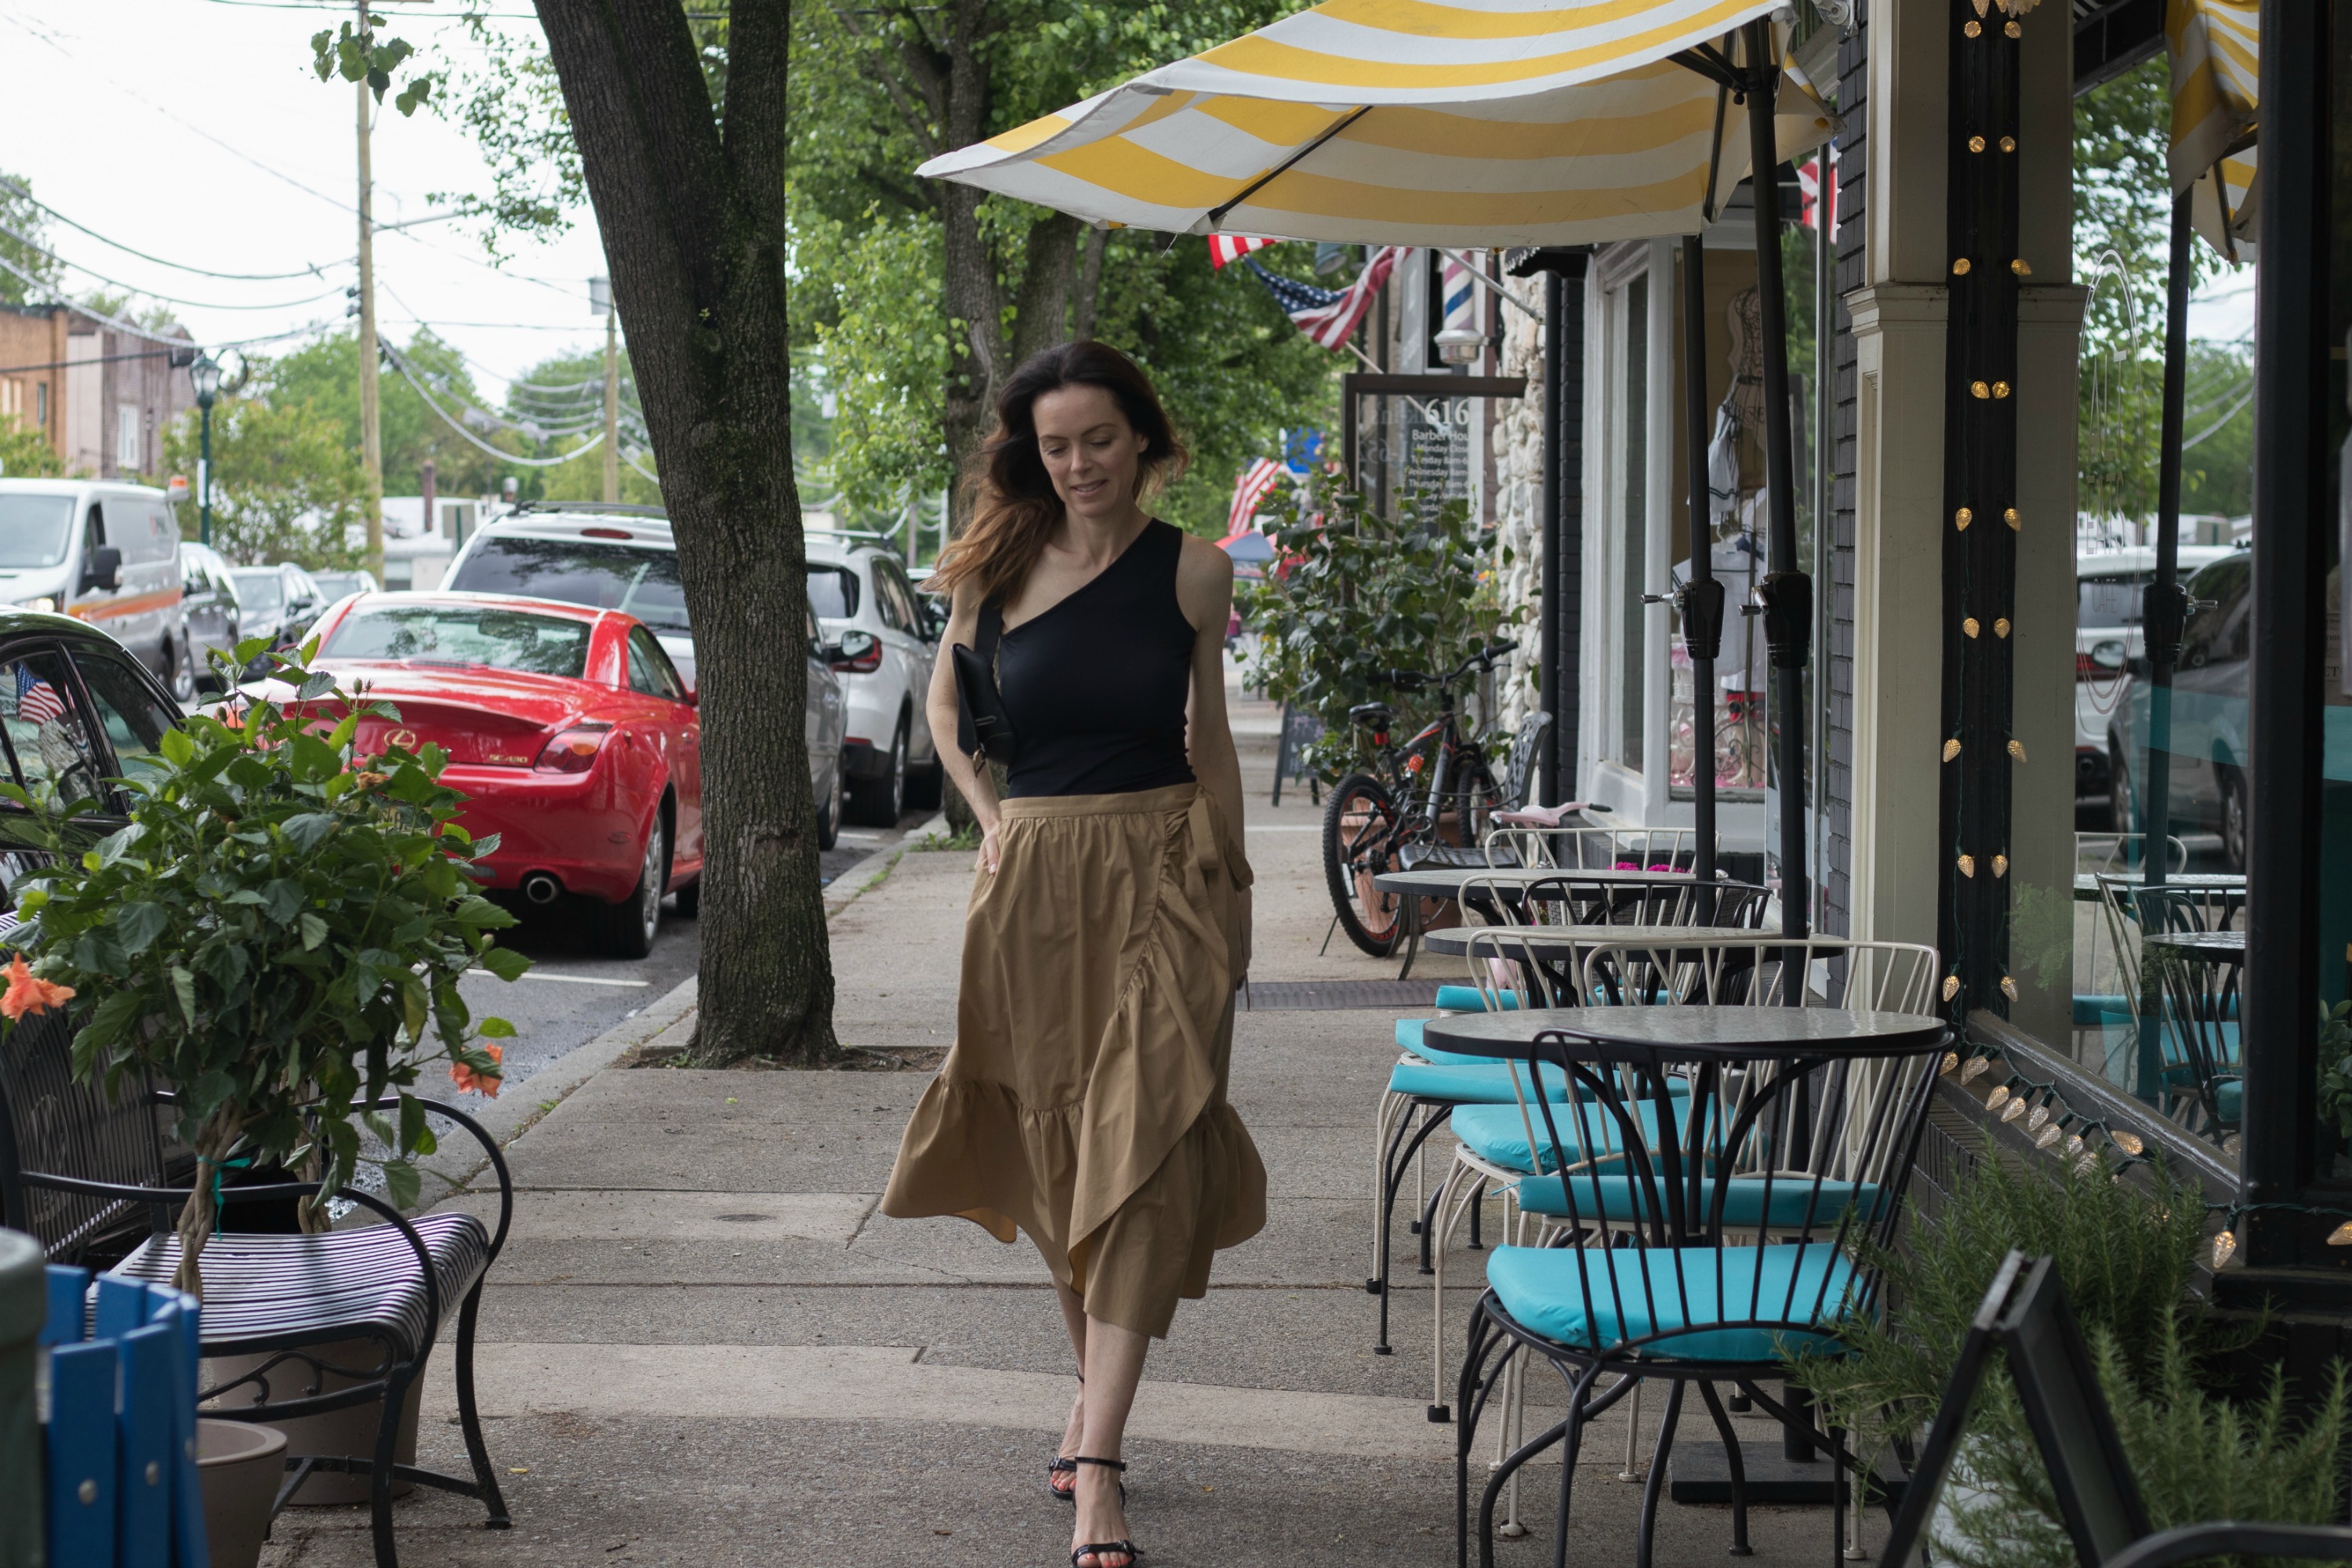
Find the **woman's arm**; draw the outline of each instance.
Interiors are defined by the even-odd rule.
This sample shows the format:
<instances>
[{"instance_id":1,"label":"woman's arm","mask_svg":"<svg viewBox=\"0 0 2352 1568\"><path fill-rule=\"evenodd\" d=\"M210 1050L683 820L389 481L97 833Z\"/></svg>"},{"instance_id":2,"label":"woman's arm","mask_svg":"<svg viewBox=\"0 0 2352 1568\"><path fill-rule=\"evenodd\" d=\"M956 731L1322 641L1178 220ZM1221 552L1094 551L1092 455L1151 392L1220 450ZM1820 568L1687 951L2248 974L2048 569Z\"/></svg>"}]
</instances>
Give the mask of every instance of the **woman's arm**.
<instances>
[{"instance_id":1,"label":"woman's arm","mask_svg":"<svg viewBox=\"0 0 2352 1568\"><path fill-rule=\"evenodd\" d=\"M960 710L952 647L974 646L981 599L979 586L968 581L955 589L949 624L942 639L942 654L936 661L925 708L936 750L950 780L970 804L983 832L978 864L992 873L997 869L999 806L990 773L960 751Z\"/></svg>"},{"instance_id":2,"label":"woman's arm","mask_svg":"<svg viewBox=\"0 0 2352 1568\"><path fill-rule=\"evenodd\" d=\"M1233 563L1227 552L1207 541L1187 537L1180 559L1177 585L1180 607L1196 629L1187 713L1189 759L1198 780L1215 798L1238 842L1244 830L1243 793L1237 753L1231 732L1225 700L1223 647L1233 598ZM1251 907L1249 888L1240 889L1244 973L1250 946Z\"/></svg>"}]
</instances>

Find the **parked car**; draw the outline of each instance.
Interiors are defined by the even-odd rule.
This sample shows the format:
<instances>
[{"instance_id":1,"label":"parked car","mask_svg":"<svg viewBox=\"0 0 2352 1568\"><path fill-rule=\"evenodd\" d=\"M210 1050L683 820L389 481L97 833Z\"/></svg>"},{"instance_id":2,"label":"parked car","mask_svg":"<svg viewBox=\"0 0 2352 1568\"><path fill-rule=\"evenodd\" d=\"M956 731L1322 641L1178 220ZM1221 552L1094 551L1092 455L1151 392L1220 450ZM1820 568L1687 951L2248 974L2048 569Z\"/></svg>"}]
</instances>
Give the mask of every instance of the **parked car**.
<instances>
[{"instance_id":1,"label":"parked car","mask_svg":"<svg viewBox=\"0 0 2352 1568\"><path fill-rule=\"evenodd\" d=\"M62 612L101 627L173 689L193 696L194 668L183 624L179 530L167 495L158 489L110 482L71 479L0 479L0 602L36 611Z\"/></svg>"},{"instance_id":2,"label":"parked car","mask_svg":"<svg viewBox=\"0 0 2352 1568\"><path fill-rule=\"evenodd\" d=\"M91 837L110 831L126 818L130 802L109 779L125 776L158 749L163 733L180 723L184 708L147 663L101 628L59 614L0 608L0 724L8 738L7 756L0 758L0 774L37 794L45 784L63 798L92 800ZM26 841L8 833L9 819L22 817L21 809L0 802L0 882L11 881L25 866L12 852Z\"/></svg>"},{"instance_id":3,"label":"parked car","mask_svg":"<svg viewBox=\"0 0 2352 1568\"><path fill-rule=\"evenodd\" d=\"M648 627L692 690L696 684L695 648L669 524L656 508L528 505L484 526L466 543L444 577L443 591L527 597L618 610ZM845 705L835 666L858 658L859 648L824 643L814 616L807 620L805 723L811 785L817 806L820 847L833 848L843 819Z\"/></svg>"},{"instance_id":4,"label":"parked car","mask_svg":"<svg viewBox=\"0 0 2352 1568\"><path fill-rule=\"evenodd\" d=\"M361 752L438 743L451 757L443 781L469 797L460 823L478 839L496 833L499 846L482 861L489 888L542 906L571 896L583 904L600 947L619 956L642 957L652 949L666 894L676 890L683 913L696 913L703 854L700 724L693 696L650 630L628 615L501 595L376 593L344 598L320 619L313 665L393 703L398 719L362 718L356 737Z\"/></svg>"},{"instance_id":5,"label":"parked car","mask_svg":"<svg viewBox=\"0 0 2352 1568\"><path fill-rule=\"evenodd\" d=\"M940 802L940 763L923 711L939 647L939 633L896 553L873 537L814 531L806 536L809 602L827 638L840 644L845 657L835 668L840 671L847 711L847 735L844 742L851 816L863 824L893 826L907 805L931 806Z\"/></svg>"},{"instance_id":6,"label":"parked car","mask_svg":"<svg viewBox=\"0 0 2352 1568\"><path fill-rule=\"evenodd\" d=\"M2075 746L2077 810L2097 815L2107 814L2112 795L2105 732L2125 690L2126 662L2145 655L2140 616L2142 595L2154 575L2157 552L2150 546L2090 552L2077 557L2076 740ZM2183 577L2233 552L2230 547L2183 545L2179 548L2179 568Z\"/></svg>"},{"instance_id":7,"label":"parked car","mask_svg":"<svg viewBox=\"0 0 2352 1568\"><path fill-rule=\"evenodd\" d=\"M2251 554L2239 549L2202 567L2184 583L2192 607L2172 684L2168 813L2170 833L2210 831L2220 835L2222 861L2233 872L2246 869L2248 668L2252 627L2250 613ZM2137 773L2147 754L2151 687L2144 657L2133 658L2127 690L2108 727L2105 742L2116 830L2141 831L2144 805ZM2352 710L2330 706L2327 710L2329 777L2347 776L2344 723Z\"/></svg>"},{"instance_id":8,"label":"parked car","mask_svg":"<svg viewBox=\"0 0 2352 1568\"><path fill-rule=\"evenodd\" d=\"M232 574L242 608L246 637L265 637L274 651L299 647L326 603L319 586L300 566L283 562L271 565L235 568ZM263 672L257 665L251 673Z\"/></svg>"},{"instance_id":9,"label":"parked car","mask_svg":"<svg viewBox=\"0 0 2352 1568\"><path fill-rule=\"evenodd\" d=\"M320 591L323 604L331 604L352 594L379 592L381 587L372 574L362 570L330 572L312 572L310 576Z\"/></svg>"},{"instance_id":10,"label":"parked car","mask_svg":"<svg viewBox=\"0 0 2352 1568\"><path fill-rule=\"evenodd\" d=\"M201 543L183 542L180 548L186 641L195 684L210 687L218 684L210 674L210 655L215 651L229 655L242 637L243 614L232 567L217 551Z\"/></svg>"}]
</instances>

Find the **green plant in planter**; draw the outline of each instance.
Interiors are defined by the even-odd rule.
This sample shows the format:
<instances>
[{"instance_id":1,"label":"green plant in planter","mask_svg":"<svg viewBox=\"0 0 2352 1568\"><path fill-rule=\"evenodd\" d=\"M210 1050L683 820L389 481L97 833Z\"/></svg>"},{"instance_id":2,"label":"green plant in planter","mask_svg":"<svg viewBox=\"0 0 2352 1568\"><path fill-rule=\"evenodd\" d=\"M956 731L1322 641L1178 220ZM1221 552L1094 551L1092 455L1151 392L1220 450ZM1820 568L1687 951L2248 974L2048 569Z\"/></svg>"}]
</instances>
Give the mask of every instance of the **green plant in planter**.
<instances>
[{"instance_id":1,"label":"green plant in planter","mask_svg":"<svg viewBox=\"0 0 2352 1568\"><path fill-rule=\"evenodd\" d=\"M2124 1445L2157 1527L2230 1516L2308 1523L2333 1521L2338 1507L2346 1392L2341 1376L2298 1423L2275 1381L2263 1398L2236 1404L2209 1386L2203 1370L2212 1357L2250 1342L2259 1326L2223 1324L2189 1294L2210 1225L2200 1192L2157 1167L2147 1190L2121 1181L2104 1159L2026 1169L1990 1142L1932 1219L1910 1213L1899 1253L1884 1255L1890 1305L1882 1321L1846 1327L1834 1352L1809 1351L1793 1359L1790 1380L1813 1394L1827 1421L1856 1435L1866 1455L1878 1455L1896 1434L1916 1434L1932 1419L1977 1310L2009 1249L2052 1258L2095 1356ZM1957 1484L1940 1553L1967 1568L2072 1568L2075 1559L2042 1460L2009 1380L1994 1376L1981 1387L1952 1474Z\"/></svg>"},{"instance_id":2,"label":"green plant in planter","mask_svg":"<svg viewBox=\"0 0 2352 1568\"><path fill-rule=\"evenodd\" d=\"M1502 610L1497 578L1508 563L1505 552L1483 540L1461 501L1435 504L1408 493L1390 518L1372 510L1360 495L1327 475L1300 489L1293 515L1272 532L1279 555L1262 584L1243 586L1243 614L1262 636L1256 674L1268 697L1320 717L1326 734L1307 752L1307 763L1332 780L1358 764L1363 742L1347 721L1349 707L1377 699L1392 704L1410 734L1434 708L1434 695L1411 697L1374 679L1391 668L1448 671L1520 618L1518 610Z\"/></svg>"},{"instance_id":3,"label":"green plant in planter","mask_svg":"<svg viewBox=\"0 0 2352 1568\"><path fill-rule=\"evenodd\" d=\"M2352 1148L2352 1002L2344 1002L2330 1008L2322 1004L2318 1045L2318 1096L2322 1123L2332 1128L2347 1148Z\"/></svg>"},{"instance_id":4,"label":"green plant in planter","mask_svg":"<svg viewBox=\"0 0 2352 1568\"><path fill-rule=\"evenodd\" d=\"M200 1256L215 1224L216 1179L226 1162L242 1157L299 1169L330 1193L352 1180L371 1131L390 1198L406 1207L419 1195L415 1158L432 1152L435 1140L413 1089L429 1066L446 1060L457 1083L496 1092L505 1020L472 1017L457 983L475 965L510 982L530 963L491 936L515 919L479 895L472 860L496 845L473 841L455 821L465 797L439 781L446 758L436 745L359 757L353 737L362 712L397 720L391 705L337 690L331 676L305 668L316 645L278 663L293 701L253 700L227 717L192 716L127 778L130 824L92 845L79 822L93 806L2 784L0 794L31 810L33 830L52 860L18 882L19 944L37 981L70 988L75 1074L118 1089L125 1075L143 1068L175 1092L178 1135L197 1158L194 1189L179 1215L179 1287L201 1295ZM303 1205L305 1228L325 1227L324 1195ZM225 679L263 649L257 640L240 647ZM397 1102L391 1115L367 1109L387 1098Z\"/></svg>"}]
</instances>

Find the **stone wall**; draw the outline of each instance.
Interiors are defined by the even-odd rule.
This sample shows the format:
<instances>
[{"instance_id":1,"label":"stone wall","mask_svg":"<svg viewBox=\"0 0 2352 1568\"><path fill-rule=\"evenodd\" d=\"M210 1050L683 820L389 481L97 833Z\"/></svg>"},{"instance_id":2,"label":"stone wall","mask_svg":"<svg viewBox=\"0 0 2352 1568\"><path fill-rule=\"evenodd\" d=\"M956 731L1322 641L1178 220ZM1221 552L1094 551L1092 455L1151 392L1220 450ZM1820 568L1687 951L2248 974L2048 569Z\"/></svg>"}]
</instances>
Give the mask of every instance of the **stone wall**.
<instances>
[{"instance_id":1,"label":"stone wall","mask_svg":"<svg viewBox=\"0 0 2352 1568\"><path fill-rule=\"evenodd\" d=\"M1495 692L1496 726L1513 731L1538 703L1538 591L1541 542L1543 328L1538 319L1504 306L1502 353L1498 374L1527 377L1528 393L1522 398L1492 400L1495 422L1491 436L1495 471L1494 513L1498 533L1499 599L1503 610L1520 612L1513 637L1520 645L1507 679L1498 671ZM1543 284L1539 279L1510 280L1508 285L1518 299L1539 306Z\"/></svg>"}]
</instances>

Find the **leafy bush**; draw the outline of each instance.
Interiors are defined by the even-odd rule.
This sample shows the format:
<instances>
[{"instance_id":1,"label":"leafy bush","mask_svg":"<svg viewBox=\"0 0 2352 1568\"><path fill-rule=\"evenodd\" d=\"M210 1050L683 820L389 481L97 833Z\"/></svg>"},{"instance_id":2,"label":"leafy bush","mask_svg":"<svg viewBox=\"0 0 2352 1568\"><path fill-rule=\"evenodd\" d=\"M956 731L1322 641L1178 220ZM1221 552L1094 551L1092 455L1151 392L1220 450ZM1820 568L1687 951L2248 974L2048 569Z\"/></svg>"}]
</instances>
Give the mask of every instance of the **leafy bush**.
<instances>
[{"instance_id":1,"label":"leafy bush","mask_svg":"<svg viewBox=\"0 0 2352 1568\"><path fill-rule=\"evenodd\" d=\"M1411 494L1401 499L1391 518L1372 511L1360 495L1327 478L1301 489L1294 515L1272 533L1280 558L1261 584L1245 584L1240 596L1244 616L1263 638L1255 673L1269 697L1319 717L1326 734L1308 750L1306 761L1328 779L1336 779L1364 756L1366 738L1352 731L1346 714L1352 705L1377 700L1391 703L1409 734L1435 711L1435 693L1408 696L1375 679L1391 668L1449 671L1518 619L1518 610L1502 611L1478 533L1461 501L1431 506Z\"/></svg>"},{"instance_id":2,"label":"leafy bush","mask_svg":"<svg viewBox=\"0 0 2352 1568\"><path fill-rule=\"evenodd\" d=\"M362 1128L374 1133L389 1195L405 1206L419 1194L414 1158L432 1152L435 1139L413 1091L426 1066L446 1059L457 1084L496 1089L503 1019L473 1019L457 983L475 965L512 981L530 963L492 938L515 919L478 894L472 859L496 845L473 842L455 820L465 797L438 781L447 758L436 745L359 757L352 742L362 713L398 719L392 705L349 695L303 668L316 645L278 664L299 694L290 705L258 700L222 717L194 715L132 771L129 825L94 844L79 821L94 805L0 784L0 794L32 811L32 835L52 859L19 882L20 943L38 980L71 988L75 1073L115 1088L142 1068L176 1092L177 1134L197 1156L194 1187L179 1217L182 1288L200 1293L199 1257L214 1224L215 1174L234 1157L299 1167L331 1193L350 1181L362 1157ZM306 1227L324 1226L323 1196L303 1205ZM266 646L254 638L236 651L239 668ZM392 1116L368 1109L380 1099L397 1101Z\"/></svg>"},{"instance_id":3,"label":"leafy bush","mask_svg":"<svg viewBox=\"0 0 2352 1568\"><path fill-rule=\"evenodd\" d=\"M1843 1329L1836 1352L1808 1352L1793 1363L1790 1380L1812 1392L1827 1420L1853 1433L1874 1455L1897 1434L1917 1434L1933 1417L1978 1308L2010 1248L2051 1258L2098 1363L2102 1384L2156 1527L2224 1517L2326 1523L2337 1514L2347 1389L2340 1375L2302 1423L2290 1422L2282 1387L2241 1405L2207 1386L2201 1370L2213 1354L2246 1342L2253 1331L2225 1326L2188 1294L2210 1225L2200 1193L2156 1167L2152 1189L2123 1183L2103 1160L2025 1170L1990 1144L1930 1222L1913 1209L1899 1254L1883 1255L1891 1304L1883 1320ZM2072 1568L2075 1558L2042 1462L2010 1381L1993 1376L1981 1386L1954 1466L1950 1531L1943 1552L1964 1568Z\"/></svg>"}]
</instances>

